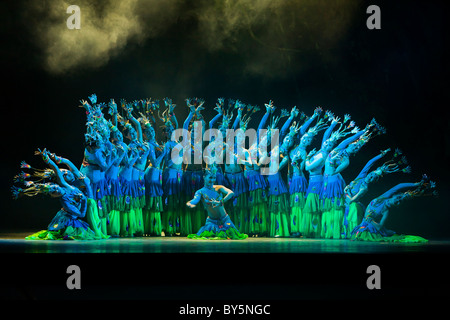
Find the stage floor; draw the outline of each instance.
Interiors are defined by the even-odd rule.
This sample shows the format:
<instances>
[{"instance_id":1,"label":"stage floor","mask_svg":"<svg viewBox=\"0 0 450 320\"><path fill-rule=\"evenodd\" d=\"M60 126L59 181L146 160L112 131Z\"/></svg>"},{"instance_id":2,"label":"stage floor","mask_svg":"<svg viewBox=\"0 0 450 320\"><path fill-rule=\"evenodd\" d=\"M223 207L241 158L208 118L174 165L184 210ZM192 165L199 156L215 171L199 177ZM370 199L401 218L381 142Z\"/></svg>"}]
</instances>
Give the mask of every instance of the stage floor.
<instances>
[{"instance_id":1,"label":"stage floor","mask_svg":"<svg viewBox=\"0 0 450 320\"><path fill-rule=\"evenodd\" d=\"M249 238L245 240L192 240L185 237L159 237L117 238L93 241L30 241L23 238L36 231L0 233L0 252L5 263L0 265L0 284L0 299L38 300L69 299L91 300L106 299L175 301L173 305L154 303L153 307L177 312L179 306L191 301L226 301L249 300L292 301L284 307L293 312L298 307L294 300L349 299L400 298L433 299L446 296L450 285L449 266L450 241L432 240L426 243L409 244L403 243L377 243L337 240L290 238ZM82 290L68 290L66 286L67 276L67 267L74 264L82 270ZM381 266L383 290L368 290L366 284L368 276L367 269L371 265Z\"/></svg>"},{"instance_id":2,"label":"stage floor","mask_svg":"<svg viewBox=\"0 0 450 320\"><path fill-rule=\"evenodd\" d=\"M402 253L423 252L450 253L450 241L438 240L431 240L426 243L393 243L383 242L377 243L346 240L295 238L276 238L254 237L243 240L194 240L183 237L148 237L126 238L112 238L104 240L88 241L30 241L23 238L37 231L7 232L0 233L0 253L7 253L192 253L213 253L217 252L230 253L356 253L360 254L369 253Z\"/></svg>"}]
</instances>

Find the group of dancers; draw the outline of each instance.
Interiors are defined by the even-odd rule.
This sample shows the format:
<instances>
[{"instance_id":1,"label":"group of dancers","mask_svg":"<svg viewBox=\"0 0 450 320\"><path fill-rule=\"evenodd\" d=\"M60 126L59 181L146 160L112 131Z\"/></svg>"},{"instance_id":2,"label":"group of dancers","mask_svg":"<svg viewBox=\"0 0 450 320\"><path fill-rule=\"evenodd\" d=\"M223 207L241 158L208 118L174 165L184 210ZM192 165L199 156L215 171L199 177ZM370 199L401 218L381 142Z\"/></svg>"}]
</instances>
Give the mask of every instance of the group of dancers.
<instances>
[{"instance_id":1,"label":"group of dancers","mask_svg":"<svg viewBox=\"0 0 450 320\"><path fill-rule=\"evenodd\" d=\"M350 158L372 139L386 131L374 119L361 130L347 113L342 119L318 107L310 117L293 107L291 111L283 109L278 113L272 101L265 105L265 112L258 107L231 100L218 99L215 108L217 114L208 123L208 129L217 128L225 138L230 130L246 132L251 118L260 118L256 139L247 145L240 135L233 136L234 142L211 138L208 145L202 138L207 126L202 114L204 101L196 98L185 100L189 111L184 123L181 137L174 134L179 125L174 111L176 106L171 99L163 98L164 110L161 114L160 101L151 99L129 102L122 100L119 108L113 99L108 103L98 103L94 93L88 101L80 100L87 115L84 158L79 168L69 160L46 149L39 149L34 153L41 156L48 168L42 169L34 168L25 162L21 163L22 172L15 177L15 182L23 185L11 187L14 198L44 194L59 198L62 207L45 230L30 235L25 239L106 239L111 237L182 236L194 239L244 239L248 237L293 237L379 241L427 241L420 237L400 235L386 228L385 223L391 208L412 197L436 194L434 182L424 175L419 182L398 184L365 205L360 202L372 183L386 175L397 172L410 173L410 168L400 150L395 149L389 159L378 166L374 164L391 153L391 149L384 150L370 159L358 175L348 184L341 175L350 163ZM208 149L213 158L226 156L234 161L223 163L192 160L198 155L199 148ZM319 149L307 150L320 131L324 131ZM276 154L276 169L265 175L262 170ZM164 142L157 142L155 128L162 128ZM201 125L200 141L193 133ZM280 143L272 143L276 132ZM176 161L174 154L178 155L183 161ZM180 149L180 140L186 146Z\"/></svg>"}]
</instances>

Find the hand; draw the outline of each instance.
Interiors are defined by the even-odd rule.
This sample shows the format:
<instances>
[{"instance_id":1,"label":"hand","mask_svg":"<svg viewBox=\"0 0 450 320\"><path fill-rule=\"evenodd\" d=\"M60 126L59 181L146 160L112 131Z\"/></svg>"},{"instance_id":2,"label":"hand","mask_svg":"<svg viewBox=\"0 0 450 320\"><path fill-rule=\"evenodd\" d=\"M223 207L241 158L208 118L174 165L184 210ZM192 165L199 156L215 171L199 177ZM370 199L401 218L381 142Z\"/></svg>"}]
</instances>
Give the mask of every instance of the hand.
<instances>
[{"instance_id":1,"label":"hand","mask_svg":"<svg viewBox=\"0 0 450 320\"><path fill-rule=\"evenodd\" d=\"M187 202L186 205L190 208L194 208L197 206L193 204L192 204L189 202Z\"/></svg>"},{"instance_id":2,"label":"hand","mask_svg":"<svg viewBox=\"0 0 450 320\"><path fill-rule=\"evenodd\" d=\"M92 95L88 97L90 101L94 104L97 102L97 97L95 93L93 94Z\"/></svg>"},{"instance_id":3,"label":"hand","mask_svg":"<svg viewBox=\"0 0 450 320\"><path fill-rule=\"evenodd\" d=\"M270 99L269 104L265 104L266 108L266 112L273 113L275 109L274 104L273 106L273 101L271 100Z\"/></svg>"},{"instance_id":4,"label":"hand","mask_svg":"<svg viewBox=\"0 0 450 320\"><path fill-rule=\"evenodd\" d=\"M392 149L389 148L385 150L381 150L380 153L383 157L384 156Z\"/></svg>"},{"instance_id":5,"label":"hand","mask_svg":"<svg viewBox=\"0 0 450 320\"><path fill-rule=\"evenodd\" d=\"M306 158L307 159L309 159L314 156L317 152L317 151L315 148L311 150L308 154Z\"/></svg>"},{"instance_id":6,"label":"hand","mask_svg":"<svg viewBox=\"0 0 450 320\"><path fill-rule=\"evenodd\" d=\"M298 116L299 112L299 109L298 111L296 106L295 105L292 109L290 114L293 119L294 117Z\"/></svg>"}]
</instances>

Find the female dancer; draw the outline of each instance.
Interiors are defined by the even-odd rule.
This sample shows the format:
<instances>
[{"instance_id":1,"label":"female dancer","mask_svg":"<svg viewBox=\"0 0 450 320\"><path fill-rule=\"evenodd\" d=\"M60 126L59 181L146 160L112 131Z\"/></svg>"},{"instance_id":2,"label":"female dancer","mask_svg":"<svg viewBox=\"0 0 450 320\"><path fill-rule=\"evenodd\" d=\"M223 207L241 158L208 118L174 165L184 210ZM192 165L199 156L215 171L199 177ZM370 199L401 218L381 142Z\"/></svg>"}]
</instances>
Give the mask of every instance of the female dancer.
<instances>
[{"instance_id":1,"label":"female dancer","mask_svg":"<svg viewBox=\"0 0 450 320\"><path fill-rule=\"evenodd\" d=\"M246 232L248 223L248 215L247 213L249 209L248 202L248 196L249 187L242 168L242 163L238 157L236 156L238 148L237 137L236 137L233 149L227 145L225 150L227 157L234 160L230 162L226 161L224 166L225 178L224 185L232 190L234 194L232 199L225 204L226 209L230 216L240 232ZM232 107L237 109L237 115L231 129L235 132L238 128L241 122L244 105L239 100ZM226 129L227 131L233 113L229 113L223 115L223 120L219 128L224 138L226 137ZM245 131L244 124L249 122L243 121L242 124ZM253 106L251 110L256 110Z\"/></svg>"},{"instance_id":2,"label":"female dancer","mask_svg":"<svg viewBox=\"0 0 450 320\"><path fill-rule=\"evenodd\" d=\"M187 207L194 209L201 200L207 213L206 223L200 228L196 234L189 234L187 238L194 239L199 239L222 240L228 239L239 240L246 239L247 235L239 232L226 212L224 207L224 203L232 198L233 192L229 189L221 185L214 185L216 173L212 170L204 170L204 186L195 192L194 198L186 203Z\"/></svg>"},{"instance_id":3,"label":"female dancer","mask_svg":"<svg viewBox=\"0 0 450 320\"><path fill-rule=\"evenodd\" d=\"M399 168L401 165L406 164L406 160L404 156L399 160L394 159L401 154L397 148L393 159L386 162L381 166L369 173L370 169L376 161L384 157L386 153L390 151L389 149L383 151L378 155L371 159L364 167L355 179L344 188L345 200L345 212L343 222L343 226L346 238L349 237L351 232L360 222L364 213L364 206L359 201L368 191L369 184L379 180L383 175L400 171L406 173L410 173L410 167Z\"/></svg>"},{"instance_id":4,"label":"female dancer","mask_svg":"<svg viewBox=\"0 0 450 320\"><path fill-rule=\"evenodd\" d=\"M106 179L108 187L108 207L109 211L108 215L109 221L107 230L109 235L116 237L120 236L121 206L121 200L123 196L119 173L122 161L129 149L127 145L123 141L123 136L121 132L118 128L117 113L117 106L113 99L111 100L109 109L113 122L109 122L111 133L111 140L113 147L111 164L109 168L106 172Z\"/></svg>"},{"instance_id":5,"label":"female dancer","mask_svg":"<svg viewBox=\"0 0 450 320\"><path fill-rule=\"evenodd\" d=\"M168 114L166 109L160 118L164 123L164 133L167 139L164 146L163 155L164 153L163 159L165 167L163 171L162 182L164 201L163 205L165 209L161 218L162 222L162 229L166 237L167 236L172 236L179 232L179 221L182 209L181 192L181 181L183 173L182 168L182 161L173 161L172 156L173 153L178 155L182 160L184 151L183 148L179 148L178 142L171 139L173 133L176 125L175 118Z\"/></svg>"},{"instance_id":6,"label":"female dancer","mask_svg":"<svg viewBox=\"0 0 450 320\"><path fill-rule=\"evenodd\" d=\"M89 98L94 105L92 106L87 102L82 100L83 105L87 111L88 120L87 125L87 133L85 134L86 144L84 152L84 158L80 170L83 175L89 178L92 187L94 200L97 202L99 216L101 223L101 229L103 234L107 234L108 209L107 208L107 197L108 191L106 179L106 172L111 164L112 146L109 140L110 131L101 111L100 106L95 104L97 100L95 95L91 95Z\"/></svg>"},{"instance_id":7,"label":"female dancer","mask_svg":"<svg viewBox=\"0 0 450 320\"><path fill-rule=\"evenodd\" d=\"M30 196L34 196L40 193L49 195L53 197L59 198L62 208L51 221L46 230L43 230L26 237L25 240L94 240L99 238L95 234L89 227L88 223L80 219L86 215L87 201L87 197L77 188L66 182L62 173L56 165L50 158L48 152L44 148L44 152L39 150L34 154L41 154L44 161L55 173L56 183L36 183L31 181L27 181L25 189L19 188L13 186L12 191L15 199L23 195Z\"/></svg>"},{"instance_id":8,"label":"female dancer","mask_svg":"<svg viewBox=\"0 0 450 320\"><path fill-rule=\"evenodd\" d=\"M137 220L135 210L138 206L139 202L138 189L138 185L133 177L133 167L140 155L140 151L138 149L137 134L134 128L127 122L118 115L118 119L124 128L124 133L130 141L127 147L127 151L123 158L119 171L119 178L122 189L122 197L120 203L120 237L133 237L138 229L137 224Z\"/></svg>"},{"instance_id":9,"label":"female dancer","mask_svg":"<svg viewBox=\"0 0 450 320\"><path fill-rule=\"evenodd\" d=\"M317 238L321 236L322 202L323 176L322 171L325 164L325 161L334 144L334 140L330 139L330 136L334 128L339 121L339 118L333 116L331 112L327 111L325 115L331 122L331 124L324 134L322 141L321 148L318 152L314 149L307 154L305 161L305 170L309 172L309 177L308 188L306 194L306 198L303 212L304 216L303 223L303 236L308 237Z\"/></svg>"},{"instance_id":10,"label":"female dancer","mask_svg":"<svg viewBox=\"0 0 450 320\"><path fill-rule=\"evenodd\" d=\"M47 150L46 152L49 157L56 165L63 164L67 166L69 170L63 169L59 169L61 172L65 181L69 184L76 187L84 193L87 198L86 218L88 223L90 227L94 232L98 239L106 239L110 237L107 234L102 232L102 223L99 217L98 212L98 207L96 202L93 198L93 194L89 179L82 174L81 173L70 160L56 155Z\"/></svg>"},{"instance_id":11,"label":"female dancer","mask_svg":"<svg viewBox=\"0 0 450 320\"><path fill-rule=\"evenodd\" d=\"M428 195L436 195L436 191L430 191L435 188L435 183L429 180L425 175L419 183L401 183L392 188L380 196L371 201L366 210L363 221L351 232L351 240L370 241L420 242L426 242L427 240L419 236L403 235L399 235L393 231L385 228L385 223L390 211L394 206L398 206L402 201L414 197ZM399 191L406 188L416 188L411 191L401 192Z\"/></svg>"},{"instance_id":12,"label":"female dancer","mask_svg":"<svg viewBox=\"0 0 450 320\"><path fill-rule=\"evenodd\" d=\"M184 204L193 197L195 192L202 187L203 183L202 164L203 136L205 128L203 118L200 112L203 108L204 100L196 99L185 99L190 111L183 125L184 133L190 132L183 136L183 141L189 141L183 155L185 164L181 184L184 197ZM201 207L197 207L193 210L188 210L184 206L181 211L180 223L180 227L179 231L181 236L186 236L201 227L206 216L206 212ZM194 122L190 125L191 120ZM200 122L201 128L198 127ZM202 149L197 152L198 148Z\"/></svg>"},{"instance_id":13,"label":"female dancer","mask_svg":"<svg viewBox=\"0 0 450 320\"><path fill-rule=\"evenodd\" d=\"M266 111L259 124L257 131L257 139L249 149L249 161L245 163L245 176L248 180L249 192L248 204L249 208L248 217L244 220L245 227L244 232L251 236L265 236L269 233L270 217L268 210L268 203L267 190L268 184L265 176L261 175L258 159L263 153L260 152L259 147L259 134L265 125L270 115L274 112L275 108L271 100L267 105L265 103ZM246 130L247 122L241 122L241 129Z\"/></svg>"},{"instance_id":14,"label":"female dancer","mask_svg":"<svg viewBox=\"0 0 450 320\"><path fill-rule=\"evenodd\" d=\"M162 151L157 158L156 147L155 132L149 121L144 117L140 120L143 121L144 135L145 139L149 146L148 165L145 171L144 179L145 181L145 195L146 203L143 209L144 227L144 235L151 236L162 236L161 212L163 211L163 203L162 199L163 195L161 162L165 155Z\"/></svg>"},{"instance_id":15,"label":"female dancer","mask_svg":"<svg viewBox=\"0 0 450 320\"><path fill-rule=\"evenodd\" d=\"M338 239L345 237L342 226L342 222L345 210L345 203L344 194L345 182L340 173L348 167L350 159L350 155L354 154L359 151L362 146L368 141L375 131L381 132L383 128L379 127L375 120L373 120L364 130L360 130L356 127L350 132L354 134L340 143L336 148L331 151L326 160L325 164L322 197L322 237ZM332 139L347 134L346 129L340 129L351 117L346 115L343 123L338 131L332 134ZM352 123L346 128L348 129L352 128ZM369 132L371 128L376 129L372 132Z\"/></svg>"},{"instance_id":16,"label":"female dancer","mask_svg":"<svg viewBox=\"0 0 450 320\"><path fill-rule=\"evenodd\" d=\"M315 124L316 125L305 132L309 125L308 120L300 129L299 136L301 137L298 145L289 152L281 162L280 167L282 167L284 161L290 161L289 174L288 179L289 183L290 207L291 209L290 230L293 237L299 236L304 233L304 216L303 211L305 203L308 184L304 172L307 153L306 149L311 143L315 135L324 128L323 120L322 119ZM316 108L315 115L319 115L322 109ZM313 115L310 119L314 119Z\"/></svg>"}]
</instances>

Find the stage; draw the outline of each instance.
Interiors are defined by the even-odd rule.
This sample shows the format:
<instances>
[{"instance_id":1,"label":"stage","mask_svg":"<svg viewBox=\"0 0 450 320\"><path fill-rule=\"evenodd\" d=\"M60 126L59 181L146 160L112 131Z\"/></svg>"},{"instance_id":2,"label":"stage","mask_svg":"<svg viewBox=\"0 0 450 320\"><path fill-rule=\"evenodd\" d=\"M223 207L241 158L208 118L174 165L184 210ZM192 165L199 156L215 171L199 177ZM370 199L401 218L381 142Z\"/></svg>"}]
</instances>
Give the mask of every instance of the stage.
<instances>
[{"instance_id":1,"label":"stage","mask_svg":"<svg viewBox=\"0 0 450 320\"><path fill-rule=\"evenodd\" d=\"M84 241L57 240L51 241L25 240L25 237L37 231L6 232L0 233L0 253L306 253L310 254L325 253L345 253L368 254L428 252L429 253L450 253L450 240L430 240L426 243L394 243L382 242L378 243L338 239L284 238L253 237L242 240L194 240L178 236L166 237L111 238L106 240Z\"/></svg>"},{"instance_id":2,"label":"stage","mask_svg":"<svg viewBox=\"0 0 450 320\"><path fill-rule=\"evenodd\" d=\"M289 238L249 238L245 240L192 240L185 237L160 237L116 238L93 241L30 241L23 238L36 231L10 232L0 233L0 252L2 256L0 289L2 298L17 300L55 300L66 299L89 300L153 300L152 309L167 310L175 316L180 307L189 303L196 305L214 305L219 308L222 303L233 301L237 304L266 302L272 305L272 314L290 312L297 308L297 301L364 299L424 299L431 300L445 297L450 280L448 274L449 266L450 240L431 240L426 243L375 243L340 240ZM70 274L66 269L72 265L78 266L81 271L81 290L69 290L66 285ZM370 274L367 268L372 265L379 266L381 271L381 290L370 290L366 287Z\"/></svg>"}]
</instances>

